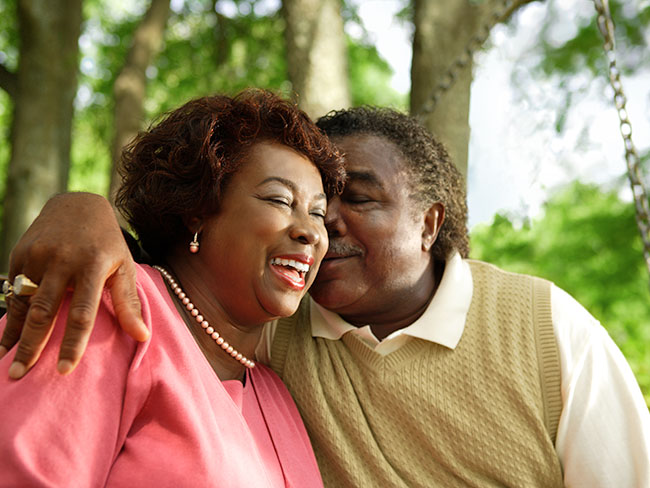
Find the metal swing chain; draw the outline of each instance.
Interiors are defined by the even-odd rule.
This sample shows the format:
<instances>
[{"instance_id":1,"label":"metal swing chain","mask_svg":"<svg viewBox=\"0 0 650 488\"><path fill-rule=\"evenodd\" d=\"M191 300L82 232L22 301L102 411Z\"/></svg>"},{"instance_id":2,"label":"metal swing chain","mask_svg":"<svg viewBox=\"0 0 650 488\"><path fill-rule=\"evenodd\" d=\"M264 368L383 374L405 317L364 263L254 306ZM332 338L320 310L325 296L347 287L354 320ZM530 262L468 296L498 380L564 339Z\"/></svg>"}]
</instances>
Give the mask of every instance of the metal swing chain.
<instances>
[{"instance_id":1,"label":"metal swing chain","mask_svg":"<svg viewBox=\"0 0 650 488\"><path fill-rule=\"evenodd\" d=\"M647 269L650 274L650 213L647 194L641 178L640 161L637 151L632 140L632 126L627 114L626 105L627 101L620 79L620 72L616 65L615 49L614 26L609 7L608 0L593 0L597 14L597 25L604 39L604 49L608 60L609 80L614 92L614 100L620 123L620 131L624 142L627 171L634 199L636 220L643 244L643 254ZM415 115L419 117L432 112L441 96L454 84L460 71L468 65L476 51L481 48L489 36L492 28L501 21L505 14L513 5L513 0L504 0L491 14L486 22L480 27L479 32L472 37L461 54L451 65L440 81L433 89L428 99Z\"/></svg>"},{"instance_id":2,"label":"metal swing chain","mask_svg":"<svg viewBox=\"0 0 650 488\"><path fill-rule=\"evenodd\" d=\"M650 274L650 219L647 193L641 178L640 159L632 139L632 126L627 114L626 105L627 101L620 79L620 72L616 66L615 47L614 26L609 7L608 0L593 0L598 15L597 24L604 41L604 49L608 60L609 80L614 92L614 102L617 110L620 123L620 131L625 145L625 158L627 165L627 171L634 199L636 220L643 244L643 254L647 269Z\"/></svg>"},{"instance_id":3,"label":"metal swing chain","mask_svg":"<svg viewBox=\"0 0 650 488\"><path fill-rule=\"evenodd\" d=\"M480 27L477 33L469 41L461 54L451 65L441 78L441 80L432 90L426 102L423 104L415 115L419 117L432 112L441 96L454 84L458 76L459 72L469 64L473 57L475 52L480 49L488 38L493 27L500 22L508 10L512 8L514 0L504 0L499 7L497 5L489 16L487 21Z\"/></svg>"}]
</instances>

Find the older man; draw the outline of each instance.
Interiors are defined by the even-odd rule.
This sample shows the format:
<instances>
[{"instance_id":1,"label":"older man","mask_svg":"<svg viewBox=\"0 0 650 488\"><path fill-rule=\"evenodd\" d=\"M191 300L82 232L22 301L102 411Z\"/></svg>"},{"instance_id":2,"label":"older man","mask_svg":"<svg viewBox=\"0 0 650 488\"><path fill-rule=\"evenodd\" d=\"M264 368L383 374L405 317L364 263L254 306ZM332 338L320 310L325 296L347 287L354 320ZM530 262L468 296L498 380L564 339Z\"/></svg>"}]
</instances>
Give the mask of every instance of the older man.
<instances>
[{"instance_id":1,"label":"older man","mask_svg":"<svg viewBox=\"0 0 650 488\"><path fill-rule=\"evenodd\" d=\"M327 222L331 245L310 296L295 316L269 325L265 339L258 349L258 358L268 361L286 382L302 412L327 486L650 486L650 416L629 366L599 323L562 290L541 279L504 272L488 264L469 260L464 185L443 147L410 117L389 110L361 108L337 112L318 122L345 153L349 180L343 193L329 203ZM92 315L105 276L110 276L118 318L135 337L144 338L137 319L130 261L123 243L113 236L119 232L106 204L89 195L65 195L51 202L14 252L11 276L21 272L41 283L27 316L25 331L11 373L18 378L33 364L66 284L76 285L60 370L68 371L79 358ZM26 313L19 302L10 312L8 329L1 343L12 346ZM72 223L86 220L88 215L102 222L77 229Z\"/></svg>"}]
</instances>

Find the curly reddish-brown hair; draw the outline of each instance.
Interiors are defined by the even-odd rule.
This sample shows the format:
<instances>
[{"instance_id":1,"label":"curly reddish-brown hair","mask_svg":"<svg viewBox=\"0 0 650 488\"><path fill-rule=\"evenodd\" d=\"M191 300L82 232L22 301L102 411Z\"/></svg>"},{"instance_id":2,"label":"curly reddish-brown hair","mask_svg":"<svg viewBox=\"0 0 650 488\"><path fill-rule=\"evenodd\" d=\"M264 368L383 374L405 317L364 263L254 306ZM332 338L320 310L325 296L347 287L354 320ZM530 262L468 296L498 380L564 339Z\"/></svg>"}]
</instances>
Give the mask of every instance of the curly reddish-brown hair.
<instances>
[{"instance_id":1,"label":"curly reddish-brown hair","mask_svg":"<svg viewBox=\"0 0 650 488\"><path fill-rule=\"evenodd\" d=\"M193 217L203 217L218 212L221 197L231 177L245 162L251 148L259 142L277 142L295 150L314 163L321 175L325 191L328 197L341 191L345 177L342 158L337 150L308 117L291 102L287 101L268 91L250 89L232 97L222 95L208 96L192 100L163 117L161 121L147 131L139 133L123 152L120 171L123 181L116 198L117 205L138 236L142 247L154 261L162 259L175 244L186 241L190 231L184 225Z\"/></svg>"}]
</instances>

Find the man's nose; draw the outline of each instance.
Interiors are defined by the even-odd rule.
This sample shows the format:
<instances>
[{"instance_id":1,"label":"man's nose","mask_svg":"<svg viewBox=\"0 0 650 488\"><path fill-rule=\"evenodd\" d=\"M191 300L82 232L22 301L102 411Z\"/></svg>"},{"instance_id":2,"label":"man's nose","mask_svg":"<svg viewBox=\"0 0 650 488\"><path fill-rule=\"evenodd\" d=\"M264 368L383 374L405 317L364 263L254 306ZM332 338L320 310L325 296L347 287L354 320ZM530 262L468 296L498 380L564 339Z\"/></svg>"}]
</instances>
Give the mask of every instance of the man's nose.
<instances>
[{"instance_id":1,"label":"man's nose","mask_svg":"<svg viewBox=\"0 0 650 488\"><path fill-rule=\"evenodd\" d=\"M346 233L346 228L341 213L341 201L340 197L336 196L329 199L325 220L325 224L329 237L335 237L343 235Z\"/></svg>"}]
</instances>

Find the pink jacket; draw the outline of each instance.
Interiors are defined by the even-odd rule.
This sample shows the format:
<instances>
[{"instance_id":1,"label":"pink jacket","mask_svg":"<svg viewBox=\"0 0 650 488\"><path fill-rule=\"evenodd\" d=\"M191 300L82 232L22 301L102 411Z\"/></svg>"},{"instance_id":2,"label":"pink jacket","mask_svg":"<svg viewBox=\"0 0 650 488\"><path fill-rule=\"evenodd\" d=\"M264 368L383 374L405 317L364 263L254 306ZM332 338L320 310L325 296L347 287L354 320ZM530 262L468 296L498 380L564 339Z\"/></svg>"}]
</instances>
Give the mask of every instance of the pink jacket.
<instances>
[{"instance_id":1,"label":"pink jacket","mask_svg":"<svg viewBox=\"0 0 650 488\"><path fill-rule=\"evenodd\" d=\"M138 269L138 283L144 318L152 333L149 341L137 344L116 326L109 295L105 293L95 327L84 358L73 374L63 377L54 372L64 324L57 325L41 359L22 380L10 381L7 374L13 353L0 360L0 486L128 486L321 487L322 483L308 437L294 403L282 382L270 369L258 364L249 375L245 385L235 381L221 382L210 367L175 308L158 272L143 265ZM67 300L56 322L65 322L68 304Z\"/></svg>"}]
</instances>

